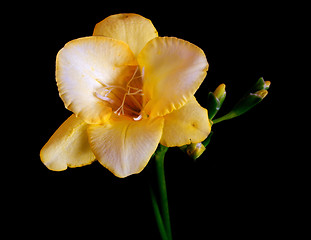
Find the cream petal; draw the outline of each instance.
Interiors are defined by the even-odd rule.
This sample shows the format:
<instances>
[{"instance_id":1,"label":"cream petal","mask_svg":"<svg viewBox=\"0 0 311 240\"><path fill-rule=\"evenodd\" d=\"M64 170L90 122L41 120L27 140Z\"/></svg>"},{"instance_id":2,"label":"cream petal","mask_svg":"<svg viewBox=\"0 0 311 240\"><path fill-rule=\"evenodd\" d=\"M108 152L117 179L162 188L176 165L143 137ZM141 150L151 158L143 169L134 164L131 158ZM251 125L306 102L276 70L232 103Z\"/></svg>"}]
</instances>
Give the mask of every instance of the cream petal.
<instances>
[{"instance_id":1,"label":"cream petal","mask_svg":"<svg viewBox=\"0 0 311 240\"><path fill-rule=\"evenodd\" d=\"M146 120L134 121L129 118L121 116L115 119L111 118L110 121L102 125L90 125L88 131L91 147L98 161L115 175L119 177L126 177L132 174L138 173L142 171L155 151L161 138L163 126L163 118L145 119Z\"/></svg>"},{"instance_id":2,"label":"cream petal","mask_svg":"<svg viewBox=\"0 0 311 240\"><path fill-rule=\"evenodd\" d=\"M96 36L98 37L87 37L74 40L66 44L58 53L56 61L56 79L60 96L66 107L89 124L96 124L104 122L110 115L112 110L108 101L104 101L95 95L108 85L115 85L124 86L131 77L137 67L137 63L133 54L126 43L121 41L109 38Z\"/></svg>"},{"instance_id":3,"label":"cream petal","mask_svg":"<svg viewBox=\"0 0 311 240\"><path fill-rule=\"evenodd\" d=\"M187 145L187 144L200 142L206 139L209 134L211 130L211 126L208 118L208 114L206 109L200 106L200 105L196 100L193 95L186 104L181 108L172 112L164 117L165 121L164 123L163 134L160 143L165 146L170 147Z\"/></svg>"},{"instance_id":4,"label":"cream petal","mask_svg":"<svg viewBox=\"0 0 311 240\"><path fill-rule=\"evenodd\" d=\"M149 117L163 116L183 106L187 101L196 91L204 79L208 68L208 64L204 52L198 47L186 41L172 37L159 37L150 41L142 50L138 57L138 61L141 68L144 71L143 88L146 105L144 111L151 116Z\"/></svg>"},{"instance_id":5,"label":"cream petal","mask_svg":"<svg viewBox=\"0 0 311 240\"><path fill-rule=\"evenodd\" d=\"M44 146L41 151L40 154L41 159L48 169L58 171L66 170L67 166L72 167L79 167L90 164L96 159L89 145L88 140L87 129L87 125L82 119L77 117L73 114L63 123Z\"/></svg>"},{"instance_id":6,"label":"cream petal","mask_svg":"<svg viewBox=\"0 0 311 240\"><path fill-rule=\"evenodd\" d=\"M95 36L105 36L124 41L128 44L135 55L137 55L146 44L150 40L158 36L157 31L150 20L143 17L137 14L115 14L117 15L112 15L97 24L96 25L93 34Z\"/></svg>"}]
</instances>

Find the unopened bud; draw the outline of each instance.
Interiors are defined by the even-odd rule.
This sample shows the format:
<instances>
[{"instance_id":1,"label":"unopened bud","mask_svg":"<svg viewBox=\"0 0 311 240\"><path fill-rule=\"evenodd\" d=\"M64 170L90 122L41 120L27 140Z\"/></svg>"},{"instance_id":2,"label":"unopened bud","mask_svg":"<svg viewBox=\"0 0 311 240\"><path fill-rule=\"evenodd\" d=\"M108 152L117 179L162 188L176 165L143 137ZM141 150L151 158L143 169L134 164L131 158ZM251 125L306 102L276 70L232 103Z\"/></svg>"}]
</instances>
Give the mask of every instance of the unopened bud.
<instances>
[{"instance_id":1,"label":"unopened bud","mask_svg":"<svg viewBox=\"0 0 311 240\"><path fill-rule=\"evenodd\" d=\"M253 86L249 91L249 93L254 93L261 90L268 90L270 86L271 82L269 81L263 81L265 80L261 77Z\"/></svg>"},{"instance_id":2,"label":"unopened bud","mask_svg":"<svg viewBox=\"0 0 311 240\"><path fill-rule=\"evenodd\" d=\"M269 81L265 81L265 83L263 89L264 90L268 90L270 86L271 82Z\"/></svg>"},{"instance_id":3,"label":"unopened bud","mask_svg":"<svg viewBox=\"0 0 311 240\"><path fill-rule=\"evenodd\" d=\"M220 108L222 104L226 97L226 90L225 92L226 85L224 84L220 84L216 89L214 92L215 97L219 100L220 104L219 108Z\"/></svg>"},{"instance_id":4,"label":"unopened bud","mask_svg":"<svg viewBox=\"0 0 311 240\"><path fill-rule=\"evenodd\" d=\"M241 115L246 112L248 111L260 102L267 96L268 92L267 90L261 90L254 93L251 93L247 96L243 98L236 104L232 110L233 113L237 116Z\"/></svg>"},{"instance_id":5,"label":"unopened bud","mask_svg":"<svg viewBox=\"0 0 311 240\"><path fill-rule=\"evenodd\" d=\"M226 88L225 84L220 84L216 89L214 92L210 92L208 96L208 105L207 110L208 108L208 113L209 119L213 119L214 117L217 113L222 105L222 104L225 99L226 95L225 86Z\"/></svg>"},{"instance_id":6,"label":"unopened bud","mask_svg":"<svg viewBox=\"0 0 311 240\"><path fill-rule=\"evenodd\" d=\"M266 97L268 93L268 91L266 90L259 90L261 91L257 91L257 92L252 94L251 92L251 95L255 95L260 98L262 99Z\"/></svg>"},{"instance_id":7,"label":"unopened bud","mask_svg":"<svg viewBox=\"0 0 311 240\"><path fill-rule=\"evenodd\" d=\"M202 155L202 154L205 150L206 149L204 145L200 142L201 143L193 143L187 146L186 151L186 152L191 158L195 160Z\"/></svg>"},{"instance_id":8,"label":"unopened bud","mask_svg":"<svg viewBox=\"0 0 311 240\"><path fill-rule=\"evenodd\" d=\"M269 81L264 81L263 78L260 78L247 94L242 97L239 101L233 108L230 112L223 116L217 119L213 120L213 124L218 123L222 121L234 118L243 114L248 111L260 102L267 96L268 92L267 90L270 86L271 82Z\"/></svg>"}]
</instances>

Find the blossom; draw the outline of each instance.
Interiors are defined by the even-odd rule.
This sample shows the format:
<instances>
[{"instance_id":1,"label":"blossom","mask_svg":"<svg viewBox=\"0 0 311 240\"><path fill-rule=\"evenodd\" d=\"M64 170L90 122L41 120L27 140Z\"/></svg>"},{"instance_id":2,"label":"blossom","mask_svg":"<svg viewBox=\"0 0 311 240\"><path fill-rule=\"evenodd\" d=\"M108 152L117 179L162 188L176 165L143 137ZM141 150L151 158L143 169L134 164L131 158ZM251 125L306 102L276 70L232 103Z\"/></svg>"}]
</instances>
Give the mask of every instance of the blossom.
<instances>
[{"instance_id":1,"label":"blossom","mask_svg":"<svg viewBox=\"0 0 311 240\"><path fill-rule=\"evenodd\" d=\"M208 135L211 129L207 112L195 99L194 94L206 76L208 65L204 52L198 47L184 40L173 37L159 37L157 31L150 20L136 14L116 14L108 17L96 25L92 36L76 39L69 42L58 52L56 60L56 78L59 94L67 109L74 112L59 128L41 150L40 154L42 162L51 170L58 171L64 170L68 167L77 167L87 165L96 160L118 177L125 177L142 171L155 151L159 143L167 147L180 146L203 141Z\"/></svg>"}]
</instances>

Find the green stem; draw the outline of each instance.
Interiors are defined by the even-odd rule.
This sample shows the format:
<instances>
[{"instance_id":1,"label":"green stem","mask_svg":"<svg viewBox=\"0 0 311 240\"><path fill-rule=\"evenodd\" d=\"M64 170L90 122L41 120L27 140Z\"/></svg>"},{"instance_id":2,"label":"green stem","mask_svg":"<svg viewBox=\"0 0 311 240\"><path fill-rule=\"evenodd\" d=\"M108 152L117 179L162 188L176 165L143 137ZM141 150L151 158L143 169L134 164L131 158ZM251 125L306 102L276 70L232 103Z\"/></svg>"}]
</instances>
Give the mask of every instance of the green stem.
<instances>
[{"instance_id":1,"label":"green stem","mask_svg":"<svg viewBox=\"0 0 311 240\"><path fill-rule=\"evenodd\" d=\"M229 113L219 118L215 119L212 120L213 124L215 124L221 122L225 120L228 120L236 117L239 115L237 115L233 112L229 112Z\"/></svg>"},{"instance_id":2,"label":"green stem","mask_svg":"<svg viewBox=\"0 0 311 240\"><path fill-rule=\"evenodd\" d=\"M159 147L155 154L155 158L157 177L159 189L161 206L161 210L164 224L166 230L167 236L169 240L172 240L172 236L170 220L167 193L165 177L164 168L164 158L166 153L168 149L167 147L160 145L159 146Z\"/></svg>"},{"instance_id":3,"label":"green stem","mask_svg":"<svg viewBox=\"0 0 311 240\"><path fill-rule=\"evenodd\" d=\"M157 202L156 198L151 186L150 187L150 191L152 203L156 220L158 227L162 240L169 240L167 236L165 228L161 215Z\"/></svg>"}]
</instances>

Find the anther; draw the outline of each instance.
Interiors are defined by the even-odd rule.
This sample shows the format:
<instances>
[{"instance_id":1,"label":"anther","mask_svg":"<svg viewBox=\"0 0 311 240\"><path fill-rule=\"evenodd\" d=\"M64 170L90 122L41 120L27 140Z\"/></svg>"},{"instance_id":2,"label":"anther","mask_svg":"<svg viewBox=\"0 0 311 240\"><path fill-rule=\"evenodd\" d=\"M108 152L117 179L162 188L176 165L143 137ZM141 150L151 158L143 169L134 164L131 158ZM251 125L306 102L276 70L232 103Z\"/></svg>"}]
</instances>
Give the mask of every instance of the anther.
<instances>
[{"instance_id":1,"label":"anther","mask_svg":"<svg viewBox=\"0 0 311 240\"><path fill-rule=\"evenodd\" d=\"M98 98L104 101L106 101L112 104L114 104L114 101L108 97L107 96L109 93L107 94L105 94L105 96L103 96L100 94L96 92L94 92L94 95Z\"/></svg>"}]
</instances>

